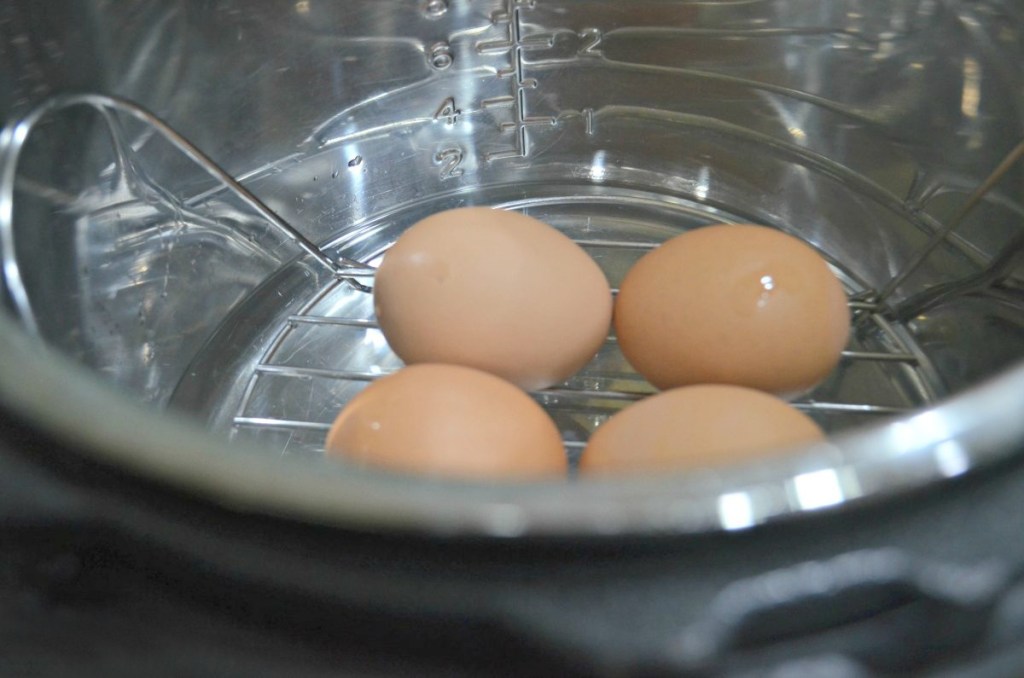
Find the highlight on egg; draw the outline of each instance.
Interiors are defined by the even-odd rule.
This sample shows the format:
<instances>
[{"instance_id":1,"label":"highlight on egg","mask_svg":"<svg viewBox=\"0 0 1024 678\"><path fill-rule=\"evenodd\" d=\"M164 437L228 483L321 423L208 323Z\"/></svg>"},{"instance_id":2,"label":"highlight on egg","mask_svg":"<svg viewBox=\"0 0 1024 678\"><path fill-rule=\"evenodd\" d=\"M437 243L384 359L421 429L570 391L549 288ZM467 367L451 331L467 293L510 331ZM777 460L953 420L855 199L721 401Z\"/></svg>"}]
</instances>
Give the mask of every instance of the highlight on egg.
<instances>
[{"instance_id":1,"label":"highlight on egg","mask_svg":"<svg viewBox=\"0 0 1024 678\"><path fill-rule=\"evenodd\" d=\"M669 472L686 469L707 468L768 457L788 448L823 440L825 435L819 426L809 417L779 398L757 390L729 385L698 385L667 390L626 407L600 426L592 436L580 459L579 470L583 476Z\"/></svg>"},{"instance_id":2,"label":"highlight on egg","mask_svg":"<svg viewBox=\"0 0 1024 678\"><path fill-rule=\"evenodd\" d=\"M850 313L842 285L823 258L813 248L797 238L764 226L722 224L702 227L673 238L640 258L623 279L615 305L614 324L619 346L628 362L651 383L661 389L704 383L734 384L786 395L802 392L819 383L836 367L850 336Z\"/></svg>"},{"instance_id":3,"label":"highlight on egg","mask_svg":"<svg viewBox=\"0 0 1024 678\"><path fill-rule=\"evenodd\" d=\"M491 374L461 366L438 364L411 365L373 382L348 403L335 420L325 441L326 456L395 472L468 480L513 481L566 477L568 464L560 433L545 411L522 390Z\"/></svg>"},{"instance_id":4,"label":"highlight on egg","mask_svg":"<svg viewBox=\"0 0 1024 678\"><path fill-rule=\"evenodd\" d=\"M518 212L472 206L435 213L410 227L385 254L374 281L374 306L379 325L392 350L408 364L441 363L464 365L495 374L527 390L544 388L564 380L582 368L598 351L611 328L612 294L602 270L584 250L555 228Z\"/></svg>"}]
</instances>

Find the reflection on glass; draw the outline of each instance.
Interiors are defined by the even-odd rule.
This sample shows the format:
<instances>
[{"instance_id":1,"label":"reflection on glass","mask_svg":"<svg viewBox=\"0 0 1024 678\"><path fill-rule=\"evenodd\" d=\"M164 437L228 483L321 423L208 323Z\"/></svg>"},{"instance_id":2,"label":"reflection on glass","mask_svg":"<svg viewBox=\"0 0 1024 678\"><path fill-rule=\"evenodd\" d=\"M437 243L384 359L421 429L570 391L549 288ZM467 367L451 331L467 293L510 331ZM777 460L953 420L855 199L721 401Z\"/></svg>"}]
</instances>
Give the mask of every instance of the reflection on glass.
<instances>
[{"instance_id":1,"label":"reflection on glass","mask_svg":"<svg viewBox=\"0 0 1024 678\"><path fill-rule=\"evenodd\" d=\"M364 336L363 344L379 350L388 348L387 342L382 332L376 328L368 328Z\"/></svg>"},{"instance_id":2,"label":"reflection on glass","mask_svg":"<svg viewBox=\"0 0 1024 678\"><path fill-rule=\"evenodd\" d=\"M710 177L708 167L702 166L699 171L698 180L694 191L695 195L698 200L706 200L710 187Z\"/></svg>"},{"instance_id":3,"label":"reflection on glass","mask_svg":"<svg viewBox=\"0 0 1024 678\"><path fill-rule=\"evenodd\" d=\"M727 530L735 530L749 527L754 524L753 507L748 493L740 492L721 495L718 499L718 513L722 527Z\"/></svg>"},{"instance_id":4,"label":"reflection on glass","mask_svg":"<svg viewBox=\"0 0 1024 678\"><path fill-rule=\"evenodd\" d=\"M599 150L594 155L590 170L590 179L596 182L603 182L606 175L606 152L603 150Z\"/></svg>"},{"instance_id":5,"label":"reflection on glass","mask_svg":"<svg viewBox=\"0 0 1024 678\"><path fill-rule=\"evenodd\" d=\"M809 510L831 506L841 503L844 499L844 495L837 473L833 470L828 469L797 475L793 480L793 485L798 503L802 509Z\"/></svg>"},{"instance_id":6,"label":"reflection on glass","mask_svg":"<svg viewBox=\"0 0 1024 678\"><path fill-rule=\"evenodd\" d=\"M970 119L974 119L978 116L980 101L980 89L981 73L978 62L973 57L966 57L964 60L963 71L963 87L961 95L961 111L964 116Z\"/></svg>"},{"instance_id":7,"label":"reflection on glass","mask_svg":"<svg viewBox=\"0 0 1024 678\"><path fill-rule=\"evenodd\" d=\"M889 434L892 438L892 442L900 449L904 450L918 448L943 442L953 437L953 431L946 420L940 413L933 411L926 411L915 416L904 422L893 422L890 427Z\"/></svg>"},{"instance_id":8,"label":"reflection on glass","mask_svg":"<svg viewBox=\"0 0 1024 678\"><path fill-rule=\"evenodd\" d=\"M970 463L966 451L961 444L953 440L949 440L940 444L935 448L934 452L937 465L942 473L947 477L953 477L962 474L968 470Z\"/></svg>"}]
</instances>

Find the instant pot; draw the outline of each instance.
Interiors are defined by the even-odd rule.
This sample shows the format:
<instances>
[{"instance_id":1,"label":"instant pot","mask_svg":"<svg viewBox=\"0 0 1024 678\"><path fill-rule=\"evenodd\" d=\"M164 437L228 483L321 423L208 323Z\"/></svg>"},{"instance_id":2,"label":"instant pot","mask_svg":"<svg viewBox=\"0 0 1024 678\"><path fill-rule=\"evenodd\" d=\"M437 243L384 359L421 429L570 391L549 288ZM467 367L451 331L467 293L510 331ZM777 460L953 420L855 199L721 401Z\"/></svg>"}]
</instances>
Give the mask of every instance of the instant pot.
<instances>
[{"instance_id":1,"label":"instant pot","mask_svg":"<svg viewBox=\"0 0 1024 678\"><path fill-rule=\"evenodd\" d=\"M6 675L230 675L1015 676L1024 668L1024 517L1024 235L1020 155L1024 155L1024 14L1013 2L756 0L370 0L10 3L0 9L0 108L9 122L0 137L0 242L4 308L0 316L0 630L0 671ZM675 234L707 224L754 222L778 228L816 247L843 283L853 318L852 340L832 377L792 401L830 432L829 441L757 463L650 477L486 484L391 475L323 460L323 439L336 413L369 382L400 367L372 316L373 268L403 230L426 215L469 204L527 212L568 234L598 262L614 288L635 260ZM596 426L654 389L628 367L611 338L587 367L563 384L531 394L555 419L573 461Z\"/></svg>"}]
</instances>

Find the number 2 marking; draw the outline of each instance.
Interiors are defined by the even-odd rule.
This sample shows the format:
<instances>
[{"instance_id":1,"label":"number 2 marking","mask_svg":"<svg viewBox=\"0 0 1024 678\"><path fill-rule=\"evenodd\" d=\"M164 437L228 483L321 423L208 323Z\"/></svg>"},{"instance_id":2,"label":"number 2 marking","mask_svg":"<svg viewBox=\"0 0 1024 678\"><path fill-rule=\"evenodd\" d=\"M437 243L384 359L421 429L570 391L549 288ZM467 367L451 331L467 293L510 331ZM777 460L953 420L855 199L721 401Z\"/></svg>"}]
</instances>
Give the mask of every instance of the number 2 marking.
<instances>
[{"instance_id":1,"label":"number 2 marking","mask_svg":"<svg viewBox=\"0 0 1024 678\"><path fill-rule=\"evenodd\" d=\"M578 55L585 55L594 56L600 54L595 48L602 43L602 34L600 30L596 28L588 28L579 32L578 36L581 41L581 45L578 51Z\"/></svg>"},{"instance_id":2,"label":"number 2 marking","mask_svg":"<svg viewBox=\"0 0 1024 678\"><path fill-rule=\"evenodd\" d=\"M435 156L435 160L440 166L440 178L442 181L447 179L462 176L463 170L459 167L463 161L464 157L463 149L456 147L440 150Z\"/></svg>"}]
</instances>

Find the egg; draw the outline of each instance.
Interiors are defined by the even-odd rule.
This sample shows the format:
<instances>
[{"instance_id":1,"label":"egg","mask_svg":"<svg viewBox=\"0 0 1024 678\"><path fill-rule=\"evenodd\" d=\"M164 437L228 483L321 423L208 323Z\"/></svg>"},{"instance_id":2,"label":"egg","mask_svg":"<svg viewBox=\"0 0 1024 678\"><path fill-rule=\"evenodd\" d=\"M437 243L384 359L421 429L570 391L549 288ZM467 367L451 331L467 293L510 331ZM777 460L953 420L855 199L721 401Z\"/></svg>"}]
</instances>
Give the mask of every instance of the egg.
<instances>
[{"instance_id":1,"label":"egg","mask_svg":"<svg viewBox=\"0 0 1024 678\"><path fill-rule=\"evenodd\" d=\"M324 446L328 457L342 458L363 465L400 472L441 477L484 480L519 480L566 476L567 459L558 429L542 408L520 389L490 374L466 367L440 364L422 364L403 368L370 384L346 405L331 426Z\"/></svg>"},{"instance_id":2,"label":"egg","mask_svg":"<svg viewBox=\"0 0 1024 678\"><path fill-rule=\"evenodd\" d=\"M539 389L560 382L579 370L595 355L609 333L612 309L611 291L603 273L590 256L564 234L538 220L516 212L472 206L441 212L423 219L404 232L385 255L374 279L374 306L378 322L390 347L406 364L441 363L465 365L495 374L525 389Z\"/></svg>"},{"instance_id":3,"label":"egg","mask_svg":"<svg viewBox=\"0 0 1024 678\"><path fill-rule=\"evenodd\" d=\"M779 394L795 394L816 385L834 369L849 338L850 315L843 286L820 255L802 240L764 226L723 224L699 228L675 237L641 257L623 279L615 306L614 325L619 345L627 361L652 384L661 389L703 383L719 383L746 386Z\"/></svg>"},{"instance_id":4,"label":"egg","mask_svg":"<svg viewBox=\"0 0 1024 678\"><path fill-rule=\"evenodd\" d=\"M759 458L780 449L821 440L825 435L813 420L781 399L760 391L729 385L696 385L668 390L649 397L622 410L600 426L592 436L580 460L579 470L583 476L619 473L650 473L715 466Z\"/></svg>"}]
</instances>

